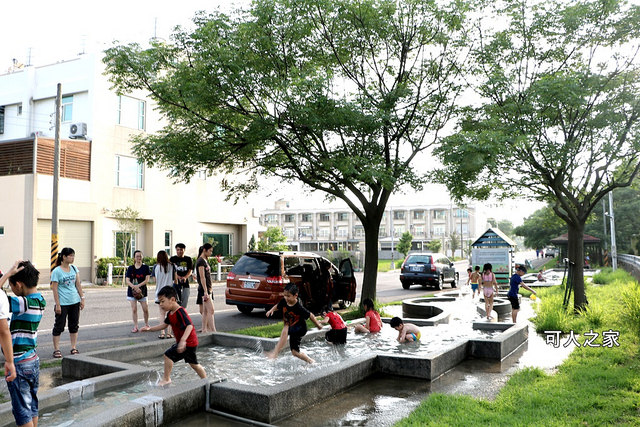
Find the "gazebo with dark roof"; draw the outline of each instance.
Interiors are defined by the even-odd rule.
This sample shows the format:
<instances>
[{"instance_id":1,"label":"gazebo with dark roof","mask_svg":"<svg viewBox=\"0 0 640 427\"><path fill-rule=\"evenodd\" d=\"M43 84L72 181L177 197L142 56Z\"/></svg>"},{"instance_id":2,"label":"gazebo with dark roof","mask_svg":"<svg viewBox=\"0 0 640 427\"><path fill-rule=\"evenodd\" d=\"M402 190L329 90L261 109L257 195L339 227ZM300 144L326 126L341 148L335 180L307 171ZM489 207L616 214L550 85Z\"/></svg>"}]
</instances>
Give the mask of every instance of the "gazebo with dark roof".
<instances>
[{"instance_id":1,"label":"gazebo with dark roof","mask_svg":"<svg viewBox=\"0 0 640 427\"><path fill-rule=\"evenodd\" d=\"M602 266L602 243L600 239L584 233L583 238L583 244L585 257L589 257L590 264L594 262ZM551 240L551 243L558 247L560 250L560 261L568 257L568 232Z\"/></svg>"}]
</instances>

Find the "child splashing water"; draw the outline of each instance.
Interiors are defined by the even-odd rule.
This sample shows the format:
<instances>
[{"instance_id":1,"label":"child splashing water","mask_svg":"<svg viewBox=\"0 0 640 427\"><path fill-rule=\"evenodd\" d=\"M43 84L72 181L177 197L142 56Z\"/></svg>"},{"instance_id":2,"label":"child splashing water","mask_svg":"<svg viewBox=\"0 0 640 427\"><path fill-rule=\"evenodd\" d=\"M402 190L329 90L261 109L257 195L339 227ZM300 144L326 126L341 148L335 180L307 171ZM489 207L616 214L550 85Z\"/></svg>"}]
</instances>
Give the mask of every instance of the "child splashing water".
<instances>
[{"instance_id":1,"label":"child splashing water","mask_svg":"<svg viewBox=\"0 0 640 427\"><path fill-rule=\"evenodd\" d=\"M299 289L295 284L288 284L285 288L283 294L284 298L267 312L265 316L270 317L277 309L282 310L283 315L284 325L280 338L273 351L267 354L268 358L275 359L285 345L288 335L292 355L308 363L316 362L304 353L300 351L300 345L302 338L307 332L306 319L311 319L318 329L322 329L322 326L313 314L308 311L298 300Z\"/></svg>"}]
</instances>

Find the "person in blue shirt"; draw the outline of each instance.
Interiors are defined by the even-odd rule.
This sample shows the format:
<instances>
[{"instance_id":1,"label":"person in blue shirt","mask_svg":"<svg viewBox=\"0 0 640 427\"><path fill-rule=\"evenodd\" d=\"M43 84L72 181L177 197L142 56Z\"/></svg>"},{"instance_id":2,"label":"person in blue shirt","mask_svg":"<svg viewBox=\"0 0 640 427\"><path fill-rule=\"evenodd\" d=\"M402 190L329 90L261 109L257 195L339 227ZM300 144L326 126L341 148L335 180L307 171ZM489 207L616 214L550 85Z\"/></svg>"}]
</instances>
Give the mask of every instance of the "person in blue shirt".
<instances>
[{"instance_id":1,"label":"person in blue shirt","mask_svg":"<svg viewBox=\"0 0 640 427\"><path fill-rule=\"evenodd\" d=\"M513 274L510 280L510 288L507 294L507 299L511 302L512 308L512 322L516 323L517 316L520 306L518 297L519 287L521 286L524 288L537 295L537 293L523 282L521 277L527 272L526 267L520 264L516 269L516 273Z\"/></svg>"},{"instance_id":2,"label":"person in blue shirt","mask_svg":"<svg viewBox=\"0 0 640 427\"><path fill-rule=\"evenodd\" d=\"M56 262L56 266L51 274L51 285L55 306L55 321L52 333L54 351L53 358L61 358L62 354L59 348L61 335L64 330L68 318L68 328L71 347L70 354L78 354L77 344L79 324L80 311L84 309L84 303L85 299L81 285L80 275L78 269L73 264L75 257L75 252L72 248L66 247L60 251Z\"/></svg>"}]
</instances>

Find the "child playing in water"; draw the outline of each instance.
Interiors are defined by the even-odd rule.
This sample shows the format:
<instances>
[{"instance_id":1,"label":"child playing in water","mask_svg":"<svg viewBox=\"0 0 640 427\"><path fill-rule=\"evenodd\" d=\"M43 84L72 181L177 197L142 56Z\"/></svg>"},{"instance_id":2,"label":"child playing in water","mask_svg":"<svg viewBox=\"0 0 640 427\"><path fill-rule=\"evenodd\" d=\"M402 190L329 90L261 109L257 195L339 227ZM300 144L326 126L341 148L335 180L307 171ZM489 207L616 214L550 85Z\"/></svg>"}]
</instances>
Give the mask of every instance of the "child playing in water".
<instances>
[{"instance_id":1,"label":"child playing in water","mask_svg":"<svg viewBox=\"0 0 640 427\"><path fill-rule=\"evenodd\" d=\"M479 286L479 282L481 277L480 272L480 267L476 265L474 271L470 274L469 279L470 285L471 283L472 295L472 299L475 298L476 294L480 295Z\"/></svg>"},{"instance_id":2,"label":"child playing in water","mask_svg":"<svg viewBox=\"0 0 640 427\"><path fill-rule=\"evenodd\" d=\"M493 318L491 314L493 308L494 300L494 295L498 292L498 288L496 278L495 280L495 275L492 271L492 266L489 262L483 265L483 272L481 277L482 281L482 289L485 301L485 308L486 312L487 320L492 320Z\"/></svg>"},{"instance_id":3,"label":"child playing in water","mask_svg":"<svg viewBox=\"0 0 640 427\"><path fill-rule=\"evenodd\" d=\"M366 323L364 325L360 324L356 325L355 332L364 333L376 333L380 331L382 326L382 322L379 313L375 310L373 301L369 298L366 298L362 303L365 314Z\"/></svg>"},{"instance_id":4,"label":"child playing in water","mask_svg":"<svg viewBox=\"0 0 640 427\"><path fill-rule=\"evenodd\" d=\"M335 344L346 344L347 332L347 327L345 323L340 314L331 311L327 312L326 311L322 313L323 319L319 322L324 323L329 323L332 329L328 331L325 336L326 341Z\"/></svg>"},{"instance_id":5,"label":"child playing in water","mask_svg":"<svg viewBox=\"0 0 640 427\"><path fill-rule=\"evenodd\" d=\"M421 336L419 328L415 324L409 323L404 323L402 319L398 317L393 317L390 322L390 326L395 329L399 332L397 340L401 343L408 342L414 342L419 341Z\"/></svg>"},{"instance_id":6,"label":"child playing in water","mask_svg":"<svg viewBox=\"0 0 640 427\"><path fill-rule=\"evenodd\" d=\"M300 345L302 338L307 332L306 319L310 319L316 325L318 329L322 329L322 325L318 321L315 316L311 313L299 302L298 297L299 292L298 287L294 284L290 283L285 287L282 300L271 308L266 314L268 318L277 310L282 310L283 315L284 325L280 338L273 351L266 355L270 358L275 359L286 343L287 335L289 336L289 342L292 355L308 363L316 362L304 353L300 351Z\"/></svg>"},{"instance_id":7,"label":"child playing in water","mask_svg":"<svg viewBox=\"0 0 640 427\"><path fill-rule=\"evenodd\" d=\"M194 327L190 318L186 311L178 304L176 291L171 285L161 288L157 295L160 307L167 313L164 323L152 327L146 326L141 329L142 332L164 330L170 325L176 340L176 344L169 348L164 354L164 373L163 378L157 385L164 386L171 383L170 375L175 362L184 359L198 375L201 378L205 378L206 374L205 369L197 362L196 352L198 341Z\"/></svg>"}]
</instances>

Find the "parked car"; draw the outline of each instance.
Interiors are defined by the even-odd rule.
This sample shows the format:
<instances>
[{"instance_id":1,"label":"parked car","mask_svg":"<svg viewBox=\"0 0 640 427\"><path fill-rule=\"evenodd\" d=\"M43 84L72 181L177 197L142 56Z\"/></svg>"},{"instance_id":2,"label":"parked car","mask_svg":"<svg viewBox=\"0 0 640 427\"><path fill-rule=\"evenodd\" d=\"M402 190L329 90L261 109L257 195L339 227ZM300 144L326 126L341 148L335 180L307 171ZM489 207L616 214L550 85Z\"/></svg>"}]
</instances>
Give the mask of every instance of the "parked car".
<instances>
[{"instance_id":1,"label":"parked car","mask_svg":"<svg viewBox=\"0 0 640 427\"><path fill-rule=\"evenodd\" d=\"M352 265L348 258L341 261L338 268L327 259L317 254L305 252L247 252L238 260L227 277L225 296L227 305L236 305L239 311L248 315L254 308L269 309L282 299L284 287L290 283L295 283L300 290L299 298L305 307L314 313L319 313L330 304L337 303L342 307L348 306L355 300L356 290L356 282Z\"/></svg>"},{"instance_id":2,"label":"parked car","mask_svg":"<svg viewBox=\"0 0 640 427\"><path fill-rule=\"evenodd\" d=\"M559 254L559 252L557 248L553 247L545 247L544 250L545 259L547 257L557 257Z\"/></svg>"},{"instance_id":3,"label":"parked car","mask_svg":"<svg viewBox=\"0 0 640 427\"><path fill-rule=\"evenodd\" d=\"M445 255L437 253L412 253L407 256L401 267L400 280L404 289L409 289L412 284L419 284L426 287L428 285L435 287L437 289L442 289L445 282L450 283L451 287L455 289L458 277L453 264Z\"/></svg>"}]
</instances>

